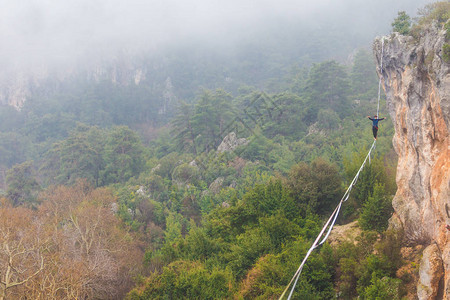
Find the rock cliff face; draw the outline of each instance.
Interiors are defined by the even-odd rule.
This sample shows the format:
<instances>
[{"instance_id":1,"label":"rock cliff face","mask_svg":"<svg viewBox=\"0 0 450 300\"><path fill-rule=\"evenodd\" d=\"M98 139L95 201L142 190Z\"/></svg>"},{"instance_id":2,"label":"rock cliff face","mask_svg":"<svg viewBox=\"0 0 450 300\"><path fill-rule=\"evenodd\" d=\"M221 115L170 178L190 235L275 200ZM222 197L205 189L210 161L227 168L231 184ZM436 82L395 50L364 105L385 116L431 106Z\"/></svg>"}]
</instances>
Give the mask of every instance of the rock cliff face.
<instances>
[{"instance_id":1,"label":"rock cliff face","mask_svg":"<svg viewBox=\"0 0 450 300\"><path fill-rule=\"evenodd\" d=\"M412 37L395 34L388 37L377 38L374 44L374 51L378 64L378 70L387 98L387 106L395 125L393 144L399 158L396 178L398 189L393 201L394 213L391 224L401 226L404 230L407 243L414 245L421 244L426 246L420 266L417 293L418 299L450 299L450 232L445 227L450 221L450 141L449 137L450 119L450 83L449 64L442 59L442 47L445 42L445 31L436 25L426 28L418 41ZM385 47L382 52L382 39Z\"/></svg>"},{"instance_id":2,"label":"rock cliff face","mask_svg":"<svg viewBox=\"0 0 450 300\"><path fill-rule=\"evenodd\" d=\"M39 68L30 68L30 70L0 70L0 104L12 106L19 110L23 107L24 103L35 93L47 93L58 92L46 86L46 81L52 81L61 84L67 81L80 80L92 83L98 83L102 81L108 81L117 86L139 85L147 79L148 72L145 66L139 61L134 61L130 58L126 57L120 57L107 61L100 61L90 64L86 63L82 63L78 66L66 66L58 68L50 68L44 65ZM171 87L170 77L168 78L165 85ZM163 98L166 99L166 94Z\"/></svg>"}]
</instances>

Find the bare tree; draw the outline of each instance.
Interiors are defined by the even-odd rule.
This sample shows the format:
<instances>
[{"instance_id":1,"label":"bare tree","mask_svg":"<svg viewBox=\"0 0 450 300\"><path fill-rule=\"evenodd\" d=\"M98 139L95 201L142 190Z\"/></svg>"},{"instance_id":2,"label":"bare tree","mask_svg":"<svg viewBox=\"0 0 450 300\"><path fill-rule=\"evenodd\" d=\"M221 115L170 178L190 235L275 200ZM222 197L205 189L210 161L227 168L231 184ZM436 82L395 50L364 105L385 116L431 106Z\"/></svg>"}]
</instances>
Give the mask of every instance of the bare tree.
<instances>
[{"instance_id":1,"label":"bare tree","mask_svg":"<svg viewBox=\"0 0 450 300\"><path fill-rule=\"evenodd\" d=\"M44 269L44 255L41 253L46 244L39 233L39 223L33 220L33 212L25 208L13 208L9 206L0 208L0 300L6 299L9 294L21 293L21 288L27 284Z\"/></svg>"},{"instance_id":2,"label":"bare tree","mask_svg":"<svg viewBox=\"0 0 450 300\"><path fill-rule=\"evenodd\" d=\"M0 300L9 299L34 299L38 300L57 299L122 299L133 285L132 278L142 264L142 252L133 236L126 230L126 226L115 216L111 206L116 200L109 189L94 189L81 181L70 187L52 187L42 195L42 203L36 211L21 207L13 207L4 201L0 201Z\"/></svg>"}]
</instances>

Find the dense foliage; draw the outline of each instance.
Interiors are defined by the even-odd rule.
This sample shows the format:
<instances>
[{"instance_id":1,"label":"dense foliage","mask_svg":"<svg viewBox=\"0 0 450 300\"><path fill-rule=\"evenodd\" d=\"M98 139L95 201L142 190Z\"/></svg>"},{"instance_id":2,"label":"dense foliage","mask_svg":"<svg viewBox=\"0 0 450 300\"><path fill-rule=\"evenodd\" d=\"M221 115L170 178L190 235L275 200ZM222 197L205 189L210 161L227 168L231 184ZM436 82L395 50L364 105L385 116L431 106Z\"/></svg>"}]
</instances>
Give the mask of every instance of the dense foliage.
<instances>
[{"instance_id":1,"label":"dense foliage","mask_svg":"<svg viewBox=\"0 0 450 300\"><path fill-rule=\"evenodd\" d=\"M2 148L5 153L3 164L8 169L6 196L14 206L28 206L43 214L50 202L60 206L56 197L71 204L70 208L87 214L91 196L83 194L95 187L110 186L116 196L109 203L121 230L131 230L133 242L142 244L144 251L142 278L128 295L130 299L200 298L209 299L240 297L247 298L272 298L280 294L322 225L322 219L332 211L342 195L345 186L353 177L366 153L364 146L371 142L370 124L365 117L373 105L377 90L376 78L370 56L361 49L350 68L333 61L326 61L312 65L310 70L301 70L290 88L280 93L269 94L246 87L235 96L224 90L201 90L193 103L180 102L169 124L159 130L159 137L144 145L138 133L126 126L110 126L106 123L91 123L83 111L79 117L87 123L71 123L49 117L45 127L42 119L23 116L23 112L13 112L24 119L24 124L13 130L4 132L7 141L15 142L18 151L8 152L8 147ZM326 245L310 258L294 296L303 299L330 299L339 291L344 295L372 295L377 288L391 282L395 266L378 276L377 264L386 263L391 258L366 252L358 254L359 246L346 250ZM392 130L391 123L384 123L378 143L379 151L364 170L339 222L348 222L359 218L362 229L384 232L390 211L390 198L395 190L392 170L396 160L380 154L392 152L389 141ZM239 138L246 137L245 142L231 150L217 151L218 146L231 131ZM80 290L76 292L103 299L104 290ZM81 226L78 219L64 219L64 214L54 218L70 226ZM364 266L357 270L339 271L357 264ZM39 277L32 277L37 286L44 284ZM119 295L124 291L112 289L110 295ZM28 107L25 111L37 111L37 107ZM89 238L80 230L81 240ZM98 189L98 197L108 190ZM81 242L79 251L87 251ZM78 182L82 177L86 188ZM361 282L350 278L365 278ZM45 265L40 273L48 272Z\"/></svg>"},{"instance_id":2,"label":"dense foliage","mask_svg":"<svg viewBox=\"0 0 450 300\"><path fill-rule=\"evenodd\" d=\"M111 242L123 236L133 248L140 244L145 253L142 263L142 278L128 295L130 299L200 298L209 299L240 297L247 298L271 298L280 294L321 227L323 218L332 211L342 195L345 186L355 174L365 153L364 146L371 142L370 122L365 119L368 110L373 109L377 86L373 63L366 51L359 50L351 68L330 60L315 64L308 70L299 70L290 86L284 92L268 94L249 87L243 88L235 95L222 89L200 91L195 102L180 102L168 124L158 129L158 137L144 144L141 137L147 133L141 128L139 132L117 122L104 122L79 107L76 119L60 102L60 112L56 106L47 118L33 117L41 114L39 102L33 102L21 112L11 112L24 121L19 127L4 132L2 166L7 169L5 197L16 207L28 206L39 216L49 209L63 209L50 222L61 222L62 238L69 238L65 230L72 228L79 231L81 242L70 251L85 251L89 260L95 229L74 215L82 213L85 218L106 218L107 211L115 213L107 216L117 229ZM380 154L392 152L389 140L393 126L386 122L380 132L377 155L364 170L339 222L347 222L359 218L363 229L383 232L390 212L390 198L395 190L392 171L396 159ZM353 277L368 276L363 283L347 286L346 277L338 271L343 261L357 265L368 259L381 260L389 258L363 255L349 257L326 244L307 264L295 294L296 298L331 299L340 290L352 295L372 295L372 285L377 287L391 280L393 270L376 277L363 268ZM246 137L241 145L224 151L217 151L218 145L232 132L239 138ZM123 294L123 290L111 288L109 295L102 290L83 290L80 286L76 293L102 298ZM43 257L45 263L33 277L34 287L43 285L41 276L51 271L49 258ZM116 258L124 264L130 264L120 249ZM32 287L20 286L21 291L32 293ZM102 286L102 279L94 277L93 281ZM18 150L10 152L9 143ZM56 265L64 262L50 260Z\"/></svg>"}]
</instances>

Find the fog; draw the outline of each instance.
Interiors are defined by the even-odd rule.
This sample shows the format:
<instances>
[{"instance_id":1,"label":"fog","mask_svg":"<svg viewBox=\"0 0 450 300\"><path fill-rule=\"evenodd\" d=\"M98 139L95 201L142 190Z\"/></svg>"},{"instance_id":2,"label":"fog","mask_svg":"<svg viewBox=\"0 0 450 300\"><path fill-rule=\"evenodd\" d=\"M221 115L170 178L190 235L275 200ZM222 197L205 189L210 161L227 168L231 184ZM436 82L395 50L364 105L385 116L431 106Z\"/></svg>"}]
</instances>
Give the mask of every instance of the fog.
<instances>
[{"instance_id":1,"label":"fog","mask_svg":"<svg viewBox=\"0 0 450 300\"><path fill-rule=\"evenodd\" d=\"M61 1L49 0L0 0L0 66L3 71L17 68L31 70L45 66L67 66L86 58L107 58L114 55L119 51L134 53L154 51L162 51L167 47L181 46L188 41L220 48L234 47L250 36L259 34L280 24L293 27L300 26L314 30L323 29L320 25L329 26L330 22L340 28L366 36L369 42L376 34L388 34L391 23L399 10L405 10L411 15L430 1L420 0L318 0L314 1L298 0L195 0L191 1L181 0L65 0Z\"/></svg>"}]
</instances>

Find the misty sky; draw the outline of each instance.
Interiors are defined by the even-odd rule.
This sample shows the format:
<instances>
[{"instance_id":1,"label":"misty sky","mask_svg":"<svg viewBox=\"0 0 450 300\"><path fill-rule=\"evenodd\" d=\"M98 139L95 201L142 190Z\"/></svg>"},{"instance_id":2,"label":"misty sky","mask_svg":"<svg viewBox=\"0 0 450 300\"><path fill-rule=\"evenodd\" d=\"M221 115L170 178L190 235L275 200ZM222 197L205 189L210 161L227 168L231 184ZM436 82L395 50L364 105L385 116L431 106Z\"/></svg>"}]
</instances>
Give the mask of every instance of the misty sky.
<instances>
[{"instance_id":1,"label":"misty sky","mask_svg":"<svg viewBox=\"0 0 450 300\"><path fill-rule=\"evenodd\" d=\"M194 39L206 43L238 43L240 38L263 30L278 22L319 26L322 20L341 22L349 28L361 29L373 29L372 33L388 28L398 10L405 10L412 15L421 7L431 1L421 0L298 0L152 0L145 1L128 0L0 0L0 66L3 70L11 68L27 66L31 68L46 65L68 63L86 56L104 56L113 55L116 51L125 49L130 52L149 51L190 39Z\"/></svg>"}]
</instances>

